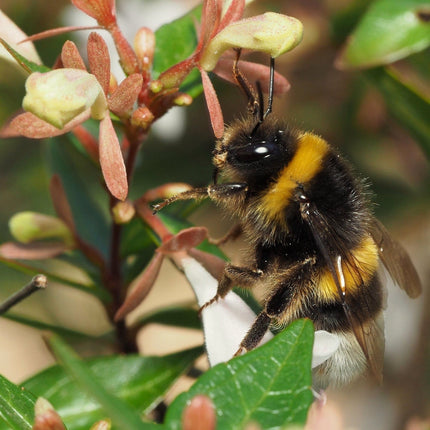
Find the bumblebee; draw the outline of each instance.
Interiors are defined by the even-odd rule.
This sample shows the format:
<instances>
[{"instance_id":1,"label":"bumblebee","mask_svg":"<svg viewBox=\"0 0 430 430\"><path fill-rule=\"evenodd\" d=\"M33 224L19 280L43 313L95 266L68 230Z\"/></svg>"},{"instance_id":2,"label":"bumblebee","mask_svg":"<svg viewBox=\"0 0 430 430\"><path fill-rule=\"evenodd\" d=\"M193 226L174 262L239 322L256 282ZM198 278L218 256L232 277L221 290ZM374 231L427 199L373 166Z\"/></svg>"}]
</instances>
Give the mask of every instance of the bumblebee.
<instances>
[{"instance_id":1,"label":"bumblebee","mask_svg":"<svg viewBox=\"0 0 430 430\"><path fill-rule=\"evenodd\" d=\"M156 211L173 201L208 197L240 220L231 237L243 232L247 244L246 259L242 266L227 264L220 279L217 294L204 307L223 297L235 286L246 288L258 287L264 292L263 307L241 344L238 353L256 348L271 324L287 324L298 318L312 319L316 330L325 330L338 336L340 341L339 349L331 358L314 370L314 386L323 388L328 385L344 385L367 371L381 382L384 350L383 314L385 290L379 275L382 264L396 283L411 297L417 297L421 291L420 281L411 260L400 244L393 240L381 223L374 218L364 182L359 180L348 163L323 139L315 134L293 129L270 114L271 108L272 90L269 94L269 107L264 113L261 91L256 92L239 70L235 61L234 74L239 85L248 96L251 113L244 119L238 119L227 127L222 138L216 142L213 159L215 167L214 184L184 192L156 206ZM271 89L273 89L273 75L274 63L272 59L271 68Z\"/></svg>"}]
</instances>

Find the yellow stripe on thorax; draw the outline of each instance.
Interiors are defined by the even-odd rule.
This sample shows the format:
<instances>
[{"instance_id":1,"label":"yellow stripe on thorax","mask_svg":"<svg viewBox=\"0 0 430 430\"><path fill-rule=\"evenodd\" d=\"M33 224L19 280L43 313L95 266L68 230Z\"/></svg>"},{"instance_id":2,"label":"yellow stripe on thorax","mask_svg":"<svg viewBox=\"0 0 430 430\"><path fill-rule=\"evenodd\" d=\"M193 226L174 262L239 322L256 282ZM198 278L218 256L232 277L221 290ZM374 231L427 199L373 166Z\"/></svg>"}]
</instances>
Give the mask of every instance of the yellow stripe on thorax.
<instances>
[{"instance_id":1,"label":"yellow stripe on thorax","mask_svg":"<svg viewBox=\"0 0 430 430\"><path fill-rule=\"evenodd\" d=\"M378 266L378 252L376 244L370 236L366 235L358 246L350 252L351 257L349 261L343 260L341 264L342 273L338 275L343 278L346 295L353 293L366 284L371 280ZM330 270L327 267L320 276L318 287L318 294L321 299L329 302L339 298L339 292ZM334 266L336 267L335 261Z\"/></svg>"},{"instance_id":2,"label":"yellow stripe on thorax","mask_svg":"<svg viewBox=\"0 0 430 430\"><path fill-rule=\"evenodd\" d=\"M261 200L259 206L260 213L269 219L278 218L282 216L282 212L288 205L295 189L300 184L306 184L320 171L324 157L328 150L328 145L326 141L319 137L311 133L304 133L298 138L296 151L291 161L282 170L276 181L267 192L266 191Z\"/></svg>"}]
</instances>

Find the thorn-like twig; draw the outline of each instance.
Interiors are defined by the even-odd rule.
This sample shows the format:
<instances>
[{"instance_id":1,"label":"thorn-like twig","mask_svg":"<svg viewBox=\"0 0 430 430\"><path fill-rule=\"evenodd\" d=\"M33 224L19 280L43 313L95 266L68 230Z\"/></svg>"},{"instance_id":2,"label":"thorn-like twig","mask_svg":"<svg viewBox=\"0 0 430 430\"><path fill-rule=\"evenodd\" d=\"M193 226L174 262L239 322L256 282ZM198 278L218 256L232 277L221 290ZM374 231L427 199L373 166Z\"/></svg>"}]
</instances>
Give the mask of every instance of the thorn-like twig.
<instances>
[{"instance_id":1,"label":"thorn-like twig","mask_svg":"<svg viewBox=\"0 0 430 430\"><path fill-rule=\"evenodd\" d=\"M0 315L6 312L12 307L26 298L38 290L46 288L47 284L47 277L42 274L38 274L32 278L31 282L23 287L23 288L11 296L2 303L0 305Z\"/></svg>"}]
</instances>

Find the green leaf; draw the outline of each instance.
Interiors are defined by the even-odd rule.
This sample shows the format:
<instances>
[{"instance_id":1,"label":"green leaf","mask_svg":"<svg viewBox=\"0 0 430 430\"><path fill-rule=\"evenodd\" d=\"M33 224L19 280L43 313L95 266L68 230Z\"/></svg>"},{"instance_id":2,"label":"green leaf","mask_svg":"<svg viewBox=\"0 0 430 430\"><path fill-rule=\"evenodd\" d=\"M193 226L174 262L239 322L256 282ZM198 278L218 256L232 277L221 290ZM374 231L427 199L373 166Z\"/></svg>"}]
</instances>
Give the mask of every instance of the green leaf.
<instances>
[{"instance_id":1,"label":"green leaf","mask_svg":"<svg viewBox=\"0 0 430 430\"><path fill-rule=\"evenodd\" d=\"M189 391L177 397L168 410L165 422L168 429L180 429L182 413L187 403L198 394L204 394L211 398L217 412L217 429L242 429L251 421L258 423L264 429L282 429L286 424L305 425L308 409L313 399L311 388L311 360L314 328L310 320L297 320L266 344L240 357L235 358L227 363L219 364L199 378Z\"/></svg>"},{"instance_id":2,"label":"green leaf","mask_svg":"<svg viewBox=\"0 0 430 430\"><path fill-rule=\"evenodd\" d=\"M153 65L154 78L158 77L160 73L166 70L170 67L189 57L193 52L197 44L197 38L196 23L200 21L201 13L201 6L198 6L185 15L169 23L162 26L155 32L156 42ZM201 93L202 87L199 72L194 70L185 80L180 89L194 97Z\"/></svg>"},{"instance_id":3,"label":"green leaf","mask_svg":"<svg viewBox=\"0 0 430 430\"><path fill-rule=\"evenodd\" d=\"M117 397L135 411L141 414L149 412L180 375L184 373L196 358L203 353L203 348L196 348L162 357L146 357L135 355L102 357L89 360L85 362L87 369L92 374L91 378L108 392ZM30 391L49 400L55 407L67 426L69 430L87 430L97 420L110 415L109 413L103 412L102 408L96 400L88 395L84 391L69 375L62 367L55 365L26 381L23 385Z\"/></svg>"},{"instance_id":4,"label":"green leaf","mask_svg":"<svg viewBox=\"0 0 430 430\"><path fill-rule=\"evenodd\" d=\"M391 63L412 54L423 50L430 45L430 22L423 18L422 12L429 13L428 0L378 0L373 2L349 39L337 62L339 68L366 68Z\"/></svg>"},{"instance_id":5,"label":"green leaf","mask_svg":"<svg viewBox=\"0 0 430 430\"><path fill-rule=\"evenodd\" d=\"M53 259L41 261L32 260L31 263L12 260L0 257L0 263L17 271L32 276L42 273L46 275L50 281L54 281L76 288L93 295L105 302L111 299L108 292L101 288L91 282L87 282L80 278L73 277L72 269L79 270L79 268L75 267L68 263ZM68 267L67 271L58 269Z\"/></svg>"},{"instance_id":6,"label":"green leaf","mask_svg":"<svg viewBox=\"0 0 430 430\"><path fill-rule=\"evenodd\" d=\"M136 324L139 326L143 326L152 323L177 327L196 329L201 329L201 323L196 309L191 307L181 307L175 306L154 311L139 318Z\"/></svg>"},{"instance_id":7,"label":"green leaf","mask_svg":"<svg viewBox=\"0 0 430 430\"><path fill-rule=\"evenodd\" d=\"M74 219L80 236L93 245L106 257L109 247L110 232L107 212L104 212L103 205L107 202L101 201L101 187L92 185L101 183L101 174L99 169L94 167L91 162L76 151L66 135L49 139L47 146L48 159L52 174L58 174L66 191L67 197L73 212Z\"/></svg>"},{"instance_id":8,"label":"green leaf","mask_svg":"<svg viewBox=\"0 0 430 430\"><path fill-rule=\"evenodd\" d=\"M13 57L16 61L23 69L29 73L35 72L39 72L43 73L51 70L49 67L35 63L27 59L11 47L4 39L0 38L0 42L4 47Z\"/></svg>"},{"instance_id":9,"label":"green leaf","mask_svg":"<svg viewBox=\"0 0 430 430\"><path fill-rule=\"evenodd\" d=\"M10 428L18 430L31 430L34 418L34 406L36 398L30 393L24 389L15 385L0 374L0 428ZM9 427L5 427L7 423ZM2 422L3 419L6 422Z\"/></svg>"},{"instance_id":10,"label":"green leaf","mask_svg":"<svg viewBox=\"0 0 430 430\"><path fill-rule=\"evenodd\" d=\"M73 330L63 327L50 324L30 318L24 316L18 315L11 313L7 313L2 315L3 318L6 318L12 321L26 325L40 330L49 331L53 332L62 336L77 338L92 339L96 339L100 337ZM106 333L103 337L108 336Z\"/></svg>"},{"instance_id":11,"label":"green leaf","mask_svg":"<svg viewBox=\"0 0 430 430\"><path fill-rule=\"evenodd\" d=\"M364 72L364 76L373 84L377 87L385 99L387 108L392 116L396 118L398 122L405 127L421 146L422 150L426 153L427 157L430 158L430 102L409 86L402 82L398 76L392 71L385 68L378 68Z\"/></svg>"},{"instance_id":12,"label":"green leaf","mask_svg":"<svg viewBox=\"0 0 430 430\"><path fill-rule=\"evenodd\" d=\"M142 421L138 413L122 400L114 395L111 391L107 390L101 380L96 379L92 371L62 339L56 335L52 335L48 340L50 346L54 354L61 362L66 372L78 385L86 393L100 404L105 417L111 418L113 425L122 430L134 430L145 429L146 425ZM106 368L104 373L104 377L110 379L113 375L109 372L113 369ZM56 404L55 407L61 417L61 412ZM85 411L87 403L82 407Z\"/></svg>"}]
</instances>

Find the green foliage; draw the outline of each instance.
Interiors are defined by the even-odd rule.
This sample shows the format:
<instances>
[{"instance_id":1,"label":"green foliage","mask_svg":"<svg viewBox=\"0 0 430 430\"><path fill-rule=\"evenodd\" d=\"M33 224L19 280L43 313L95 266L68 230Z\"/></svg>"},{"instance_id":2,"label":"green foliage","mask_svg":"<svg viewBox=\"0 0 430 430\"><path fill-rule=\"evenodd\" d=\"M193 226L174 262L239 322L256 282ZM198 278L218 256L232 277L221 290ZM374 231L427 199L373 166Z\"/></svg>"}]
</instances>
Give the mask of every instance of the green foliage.
<instances>
[{"instance_id":1,"label":"green foliage","mask_svg":"<svg viewBox=\"0 0 430 430\"><path fill-rule=\"evenodd\" d=\"M15 430L31 430L34 418L34 407L35 399L33 395L26 391L15 385L4 377L0 375L0 417L11 428ZM4 424L2 428L6 428Z\"/></svg>"},{"instance_id":2,"label":"green foliage","mask_svg":"<svg viewBox=\"0 0 430 430\"><path fill-rule=\"evenodd\" d=\"M388 64L425 49L430 45L430 26L427 20L419 14L428 12L428 0L377 0L372 3L352 33L339 60L343 67L350 68L365 68Z\"/></svg>"},{"instance_id":3,"label":"green foliage","mask_svg":"<svg viewBox=\"0 0 430 430\"><path fill-rule=\"evenodd\" d=\"M181 414L186 404L197 394L205 394L211 398L217 411L217 429L243 429L248 422L258 422L263 428L280 429L292 424L304 425L309 407L312 402L310 365L313 337L313 324L307 320L298 320L266 344L225 364L219 364L202 376L189 391L179 396L169 409L166 418L166 427L170 430L181 428Z\"/></svg>"}]
</instances>

